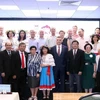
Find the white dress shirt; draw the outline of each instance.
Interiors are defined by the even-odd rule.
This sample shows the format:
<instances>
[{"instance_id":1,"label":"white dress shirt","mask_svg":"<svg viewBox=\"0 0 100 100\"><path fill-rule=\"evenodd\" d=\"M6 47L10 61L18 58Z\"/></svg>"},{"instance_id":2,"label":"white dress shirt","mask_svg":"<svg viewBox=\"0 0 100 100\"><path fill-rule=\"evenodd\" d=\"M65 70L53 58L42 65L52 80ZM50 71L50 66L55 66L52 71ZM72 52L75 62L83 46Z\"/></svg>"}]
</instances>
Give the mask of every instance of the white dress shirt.
<instances>
[{"instance_id":1,"label":"white dress shirt","mask_svg":"<svg viewBox=\"0 0 100 100\"><path fill-rule=\"evenodd\" d=\"M41 47L45 45L46 44L46 40L43 38L39 38L38 41L38 48L37 49L39 53L41 48Z\"/></svg>"},{"instance_id":2,"label":"white dress shirt","mask_svg":"<svg viewBox=\"0 0 100 100\"><path fill-rule=\"evenodd\" d=\"M97 55L96 58L96 72L98 69L98 60L99 62L100 55Z\"/></svg>"},{"instance_id":3,"label":"white dress shirt","mask_svg":"<svg viewBox=\"0 0 100 100\"><path fill-rule=\"evenodd\" d=\"M73 55L76 54L77 54L77 49L73 49Z\"/></svg>"},{"instance_id":4,"label":"white dress shirt","mask_svg":"<svg viewBox=\"0 0 100 100\"><path fill-rule=\"evenodd\" d=\"M24 66L25 64L24 68L26 68L26 62L25 53L20 51L19 50L20 57L22 61L22 54L20 53L23 53L24 57ZM21 67L22 69L22 66Z\"/></svg>"},{"instance_id":5,"label":"white dress shirt","mask_svg":"<svg viewBox=\"0 0 100 100\"><path fill-rule=\"evenodd\" d=\"M79 42L79 49L83 50L84 52L84 47L86 43L86 39L84 38L78 37L80 38L75 39Z\"/></svg>"},{"instance_id":6,"label":"white dress shirt","mask_svg":"<svg viewBox=\"0 0 100 100\"><path fill-rule=\"evenodd\" d=\"M50 48L56 45L56 36L51 36L47 39L46 43L46 47L47 46Z\"/></svg>"},{"instance_id":7,"label":"white dress shirt","mask_svg":"<svg viewBox=\"0 0 100 100\"><path fill-rule=\"evenodd\" d=\"M61 45L57 45L56 46L56 50L58 54L58 52L59 46L60 46L60 55L62 51L62 43Z\"/></svg>"},{"instance_id":8,"label":"white dress shirt","mask_svg":"<svg viewBox=\"0 0 100 100\"><path fill-rule=\"evenodd\" d=\"M38 43L37 39L33 38L35 39L30 38L28 42L29 49L31 46L36 46L37 49L38 47Z\"/></svg>"}]
</instances>

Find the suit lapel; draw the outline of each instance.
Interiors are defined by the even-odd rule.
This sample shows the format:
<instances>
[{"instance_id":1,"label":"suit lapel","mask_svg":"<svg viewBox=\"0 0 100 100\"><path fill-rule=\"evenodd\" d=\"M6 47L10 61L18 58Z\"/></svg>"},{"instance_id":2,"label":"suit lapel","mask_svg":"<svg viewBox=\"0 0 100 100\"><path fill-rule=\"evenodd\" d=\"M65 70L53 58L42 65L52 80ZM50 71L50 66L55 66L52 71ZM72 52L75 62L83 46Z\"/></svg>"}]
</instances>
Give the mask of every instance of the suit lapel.
<instances>
[{"instance_id":1,"label":"suit lapel","mask_svg":"<svg viewBox=\"0 0 100 100\"><path fill-rule=\"evenodd\" d=\"M78 57L79 49L77 49L77 54L76 52L75 58Z\"/></svg>"},{"instance_id":2,"label":"suit lapel","mask_svg":"<svg viewBox=\"0 0 100 100\"><path fill-rule=\"evenodd\" d=\"M21 63L21 58L18 50L17 52L18 58L20 61Z\"/></svg>"},{"instance_id":3,"label":"suit lapel","mask_svg":"<svg viewBox=\"0 0 100 100\"><path fill-rule=\"evenodd\" d=\"M71 57L74 58L73 52L73 48L70 52L71 52Z\"/></svg>"},{"instance_id":4,"label":"suit lapel","mask_svg":"<svg viewBox=\"0 0 100 100\"><path fill-rule=\"evenodd\" d=\"M58 55L57 51L57 47L55 45L54 50L54 54Z\"/></svg>"},{"instance_id":5,"label":"suit lapel","mask_svg":"<svg viewBox=\"0 0 100 100\"><path fill-rule=\"evenodd\" d=\"M3 51L5 52L5 55L9 57L7 50Z\"/></svg>"}]
</instances>

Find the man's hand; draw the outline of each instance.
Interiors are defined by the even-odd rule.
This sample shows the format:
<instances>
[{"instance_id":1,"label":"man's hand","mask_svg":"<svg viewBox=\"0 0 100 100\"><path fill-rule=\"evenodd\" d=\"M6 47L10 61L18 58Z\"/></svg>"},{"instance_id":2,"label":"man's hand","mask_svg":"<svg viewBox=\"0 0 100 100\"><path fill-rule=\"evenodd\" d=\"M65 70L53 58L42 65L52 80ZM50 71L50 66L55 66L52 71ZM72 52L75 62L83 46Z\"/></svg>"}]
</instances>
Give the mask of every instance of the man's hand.
<instances>
[{"instance_id":1,"label":"man's hand","mask_svg":"<svg viewBox=\"0 0 100 100\"><path fill-rule=\"evenodd\" d=\"M38 74L36 75L37 79L40 75Z\"/></svg>"},{"instance_id":2,"label":"man's hand","mask_svg":"<svg viewBox=\"0 0 100 100\"><path fill-rule=\"evenodd\" d=\"M71 73L67 72L67 76L68 75Z\"/></svg>"},{"instance_id":3,"label":"man's hand","mask_svg":"<svg viewBox=\"0 0 100 100\"><path fill-rule=\"evenodd\" d=\"M16 79L16 75L13 75L13 79Z\"/></svg>"},{"instance_id":4,"label":"man's hand","mask_svg":"<svg viewBox=\"0 0 100 100\"><path fill-rule=\"evenodd\" d=\"M1 73L1 76L4 77L5 77L5 73Z\"/></svg>"},{"instance_id":5,"label":"man's hand","mask_svg":"<svg viewBox=\"0 0 100 100\"><path fill-rule=\"evenodd\" d=\"M79 70L78 75L82 75L82 72L80 71Z\"/></svg>"}]
</instances>

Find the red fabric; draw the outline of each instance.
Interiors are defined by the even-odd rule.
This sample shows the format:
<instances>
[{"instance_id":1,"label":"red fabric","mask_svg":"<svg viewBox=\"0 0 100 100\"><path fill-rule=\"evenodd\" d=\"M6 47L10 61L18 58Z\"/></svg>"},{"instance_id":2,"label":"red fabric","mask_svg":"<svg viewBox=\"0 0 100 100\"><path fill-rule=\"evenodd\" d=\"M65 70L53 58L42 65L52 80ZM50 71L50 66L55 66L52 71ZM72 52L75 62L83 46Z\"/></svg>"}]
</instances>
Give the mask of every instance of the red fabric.
<instances>
[{"instance_id":1,"label":"red fabric","mask_svg":"<svg viewBox=\"0 0 100 100\"><path fill-rule=\"evenodd\" d=\"M25 54L21 53L21 59L22 57L21 62L22 68L26 67L25 66L24 63L25 65L24 60L24 55Z\"/></svg>"},{"instance_id":2,"label":"red fabric","mask_svg":"<svg viewBox=\"0 0 100 100\"><path fill-rule=\"evenodd\" d=\"M58 57L60 54L60 46L58 46Z\"/></svg>"},{"instance_id":3,"label":"red fabric","mask_svg":"<svg viewBox=\"0 0 100 100\"><path fill-rule=\"evenodd\" d=\"M50 85L52 86L43 85L39 87L42 89L46 89L44 88L48 89L51 89L55 87L55 84Z\"/></svg>"},{"instance_id":4,"label":"red fabric","mask_svg":"<svg viewBox=\"0 0 100 100\"><path fill-rule=\"evenodd\" d=\"M47 71L47 75L50 76L50 66L48 66Z\"/></svg>"},{"instance_id":5,"label":"red fabric","mask_svg":"<svg viewBox=\"0 0 100 100\"><path fill-rule=\"evenodd\" d=\"M100 54L96 53L94 54L98 55Z\"/></svg>"}]
</instances>

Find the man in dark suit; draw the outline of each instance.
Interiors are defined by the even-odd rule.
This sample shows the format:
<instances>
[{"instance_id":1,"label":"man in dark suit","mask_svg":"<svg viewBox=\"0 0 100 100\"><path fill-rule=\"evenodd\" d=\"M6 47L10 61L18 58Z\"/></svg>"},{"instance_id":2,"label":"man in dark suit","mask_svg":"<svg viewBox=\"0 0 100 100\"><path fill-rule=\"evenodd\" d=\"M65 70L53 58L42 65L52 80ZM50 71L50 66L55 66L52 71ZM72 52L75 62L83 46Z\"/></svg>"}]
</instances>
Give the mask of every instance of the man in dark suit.
<instances>
[{"instance_id":1,"label":"man in dark suit","mask_svg":"<svg viewBox=\"0 0 100 100\"><path fill-rule=\"evenodd\" d=\"M81 80L82 70L84 66L84 51L80 50L79 47L79 42L76 40L75 39L72 43L72 48L68 53L68 62L67 73L69 76L69 80L70 92L74 92L74 79L76 81L77 85L77 92L81 92L81 81L80 83Z\"/></svg>"},{"instance_id":2,"label":"man in dark suit","mask_svg":"<svg viewBox=\"0 0 100 100\"><path fill-rule=\"evenodd\" d=\"M56 40L56 46L55 46L51 48L51 52L55 60L55 64L56 66L54 68L54 73L55 81L56 89L55 87L55 92L64 92L64 88L65 76L65 68L67 65L67 47L61 44L62 42L62 40L60 36L58 36ZM59 81L60 79L60 83L59 85Z\"/></svg>"},{"instance_id":3,"label":"man in dark suit","mask_svg":"<svg viewBox=\"0 0 100 100\"><path fill-rule=\"evenodd\" d=\"M12 49L12 43L10 42L6 42L5 45L5 50L0 52L0 71L2 78L2 83L5 84L11 84L11 87L12 85L13 79L12 74L13 70L12 72L14 62L13 61L14 55L14 51L10 50ZM12 87L12 88L13 88L14 87ZM12 91L13 91L13 90L12 89Z\"/></svg>"},{"instance_id":4,"label":"man in dark suit","mask_svg":"<svg viewBox=\"0 0 100 100\"><path fill-rule=\"evenodd\" d=\"M26 46L25 43L20 43L19 46L18 51L16 51L14 60L15 66L14 64L13 74L13 78L17 79L16 80L16 84L18 88L18 91L20 96L20 100L26 100L25 97L25 90L26 84L27 70L27 53L25 51Z\"/></svg>"}]
</instances>

